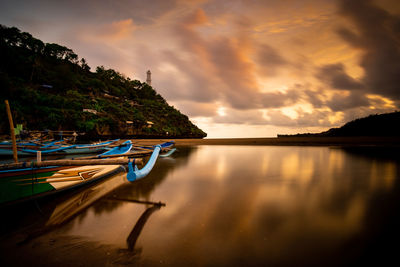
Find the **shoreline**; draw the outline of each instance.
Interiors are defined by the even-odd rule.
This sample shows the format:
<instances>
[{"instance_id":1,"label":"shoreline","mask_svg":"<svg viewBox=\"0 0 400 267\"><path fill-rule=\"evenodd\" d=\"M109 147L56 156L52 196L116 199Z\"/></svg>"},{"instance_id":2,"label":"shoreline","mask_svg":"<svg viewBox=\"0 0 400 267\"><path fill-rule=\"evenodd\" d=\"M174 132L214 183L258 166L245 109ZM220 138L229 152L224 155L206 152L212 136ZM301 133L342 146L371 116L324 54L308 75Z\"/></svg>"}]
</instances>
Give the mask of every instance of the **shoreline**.
<instances>
[{"instance_id":1,"label":"shoreline","mask_svg":"<svg viewBox=\"0 0 400 267\"><path fill-rule=\"evenodd\" d=\"M273 137L269 138L221 138L199 139L133 139L133 143L138 143L146 145L153 145L164 142L174 140L176 146L185 146L208 145L249 145L272 146L369 146L400 147L400 137Z\"/></svg>"}]
</instances>

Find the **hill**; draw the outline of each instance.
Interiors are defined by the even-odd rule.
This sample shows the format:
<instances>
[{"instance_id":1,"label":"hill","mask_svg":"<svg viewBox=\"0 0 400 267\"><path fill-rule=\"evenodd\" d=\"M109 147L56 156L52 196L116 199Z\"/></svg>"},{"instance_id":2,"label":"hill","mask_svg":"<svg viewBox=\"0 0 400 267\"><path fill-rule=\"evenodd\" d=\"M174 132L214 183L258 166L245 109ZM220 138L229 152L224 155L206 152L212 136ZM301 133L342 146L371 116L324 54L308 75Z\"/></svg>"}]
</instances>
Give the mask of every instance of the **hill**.
<instances>
[{"instance_id":1,"label":"hill","mask_svg":"<svg viewBox=\"0 0 400 267\"><path fill-rule=\"evenodd\" d=\"M23 124L25 129L34 130L72 130L86 133L87 137L93 138L117 136L122 137L170 137L201 138L207 134L193 124L188 117L172 106L150 86L137 80L133 80L112 69L107 69L102 66L96 68L95 72L91 71L85 59L79 57L69 48L53 43L45 43L29 34L14 27L10 28L0 24L0 83L2 100L0 104L0 133L8 133L9 131L4 99L8 99L12 109L15 123Z\"/></svg>"},{"instance_id":2,"label":"hill","mask_svg":"<svg viewBox=\"0 0 400 267\"><path fill-rule=\"evenodd\" d=\"M357 119L349 122L339 128L332 128L327 131L313 134L309 133L305 134L287 135L278 135L278 137L287 137L291 136L302 137L353 137L357 136L378 137L400 137L400 112L396 112L391 113L379 114L371 115L367 117Z\"/></svg>"}]
</instances>

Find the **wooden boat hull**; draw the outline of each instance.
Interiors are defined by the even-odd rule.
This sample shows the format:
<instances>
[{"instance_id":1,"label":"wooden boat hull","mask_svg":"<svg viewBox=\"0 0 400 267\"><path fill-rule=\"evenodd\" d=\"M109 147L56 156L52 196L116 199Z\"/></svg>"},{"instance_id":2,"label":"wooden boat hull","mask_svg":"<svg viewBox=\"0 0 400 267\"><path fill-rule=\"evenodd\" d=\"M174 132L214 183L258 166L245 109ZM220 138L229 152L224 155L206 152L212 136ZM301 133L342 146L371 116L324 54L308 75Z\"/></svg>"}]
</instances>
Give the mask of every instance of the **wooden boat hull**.
<instances>
[{"instance_id":1,"label":"wooden boat hull","mask_svg":"<svg viewBox=\"0 0 400 267\"><path fill-rule=\"evenodd\" d=\"M92 166L62 166L35 168L27 168L9 171L0 171L0 205L4 203L11 203L17 201L22 201L47 194L58 192L86 184L126 170L122 165L94 165Z\"/></svg>"}]
</instances>

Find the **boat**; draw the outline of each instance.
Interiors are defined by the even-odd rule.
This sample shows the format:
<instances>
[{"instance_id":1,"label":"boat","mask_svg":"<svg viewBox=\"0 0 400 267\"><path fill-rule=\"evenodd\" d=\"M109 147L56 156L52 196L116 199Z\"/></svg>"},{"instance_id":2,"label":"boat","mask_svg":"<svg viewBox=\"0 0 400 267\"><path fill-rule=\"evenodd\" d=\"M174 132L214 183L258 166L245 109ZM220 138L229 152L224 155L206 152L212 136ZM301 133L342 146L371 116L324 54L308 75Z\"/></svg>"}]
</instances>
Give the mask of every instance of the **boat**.
<instances>
[{"instance_id":1,"label":"boat","mask_svg":"<svg viewBox=\"0 0 400 267\"><path fill-rule=\"evenodd\" d=\"M46 148L44 149L40 147L37 149L19 148L18 151L22 151L21 152L26 154L27 153L31 155L35 155L39 152L42 154L53 154L61 152L65 153L65 150L72 149L76 147L76 145L71 145L67 146L60 146L53 148Z\"/></svg>"},{"instance_id":2,"label":"boat","mask_svg":"<svg viewBox=\"0 0 400 267\"><path fill-rule=\"evenodd\" d=\"M118 164L112 165L102 165L100 160L99 165L77 166L72 165L81 162L72 160L62 162L55 160L53 166L40 166L32 167L26 166L22 163L20 168L16 168L0 170L0 203L15 201L20 199L24 199L44 193L54 191L60 191L64 189L73 187L85 183L92 182L119 172L125 171L124 167ZM128 153L131 148L131 141L129 140L109 151L107 155L122 154ZM57 164L71 162L72 166L57 166ZM12 166L20 166L15 164L8 164Z\"/></svg>"},{"instance_id":3,"label":"boat","mask_svg":"<svg viewBox=\"0 0 400 267\"><path fill-rule=\"evenodd\" d=\"M0 237L6 234L15 233L17 229L24 229L23 233L18 232L18 244L21 245L47 233L57 227L67 222L88 208L100 199L104 199L105 201L134 203L136 205L142 205L145 209L134 225L132 223L132 229L126 239L128 249L133 250L137 239L147 220L152 213L167 205L165 203L142 200L139 196L133 196L129 193L126 195L122 194L113 194L116 189L129 183L122 172L111 177L103 179L89 187L82 188L82 189L69 192L58 198L52 198L51 201L45 198L35 201L34 206L29 203L21 203L18 207L14 206L6 206L1 210L3 214L8 215L0 221Z\"/></svg>"},{"instance_id":4,"label":"boat","mask_svg":"<svg viewBox=\"0 0 400 267\"><path fill-rule=\"evenodd\" d=\"M4 164L0 166L0 205L24 201L34 199L48 195L78 187L118 173L125 172L127 180L131 182L143 178L150 172L154 165L161 150L161 145L155 147L147 163L142 169L138 169L138 165L143 162L141 158L130 159L122 156L128 153L132 146L130 139L122 144L103 154L97 159L81 159L59 160L24 163L16 163ZM116 158L106 158L112 156L121 156ZM128 164L128 168L124 167Z\"/></svg>"},{"instance_id":5,"label":"boat","mask_svg":"<svg viewBox=\"0 0 400 267\"><path fill-rule=\"evenodd\" d=\"M175 142L171 140L172 141L168 141L158 145L161 146L162 149L168 149L172 148L175 144ZM135 145L134 148L138 149L153 150L157 145L146 146L142 145Z\"/></svg>"},{"instance_id":6,"label":"boat","mask_svg":"<svg viewBox=\"0 0 400 267\"><path fill-rule=\"evenodd\" d=\"M39 152L44 155L63 154L95 154L100 153L107 149L111 145L120 139L113 140L95 144L87 144L67 145L63 144L63 140L59 141L54 141L41 145L36 143L28 142L17 143L17 150L18 156L24 157L33 156ZM0 145L0 156L4 156L11 157L13 154L12 145L5 143Z\"/></svg>"},{"instance_id":7,"label":"boat","mask_svg":"<svg viewBox=\"0 0 400 267\"><path fill-rule=\"evenodd\" d=\"M110 150L99 155L98 156L102 157L110 155L125 154L129 152L132 148L132 144L131 140L128 140L126 141L120 145L114 147Z\"/></svg>"},{"instance_id":8,"label":"boat","mask_svg":"<svg viewBox=\"0 0 400 267\"><path fill-rule=\"evenodd\" d=\"M55 147L51 146L43 146L31 144L27 145L26 143L22 144L17 144L16 148L18 157L28 157L34 155L36 155L37 151L40 151L44 153L42 154L47 154L54 153L58 151L61 151L67 148L71 148L75 146L70 146L63 148L60 146ZM0 145L0 156L3 157L12 157L13 155L13 148L11 144L4 144Z\"/></svg>"},{"instance_id":9,"label":"boat","mask_svg":"<svg viewBox=\"0 0 400 267\"><path fill-rule=\"evenodd\" d=\"M37 148L37 149L54 148L59 147L68 143L66 139L56 140L51 140L42 142L39 140L20 140L16 143L17 147L22 148L34 149ZM12 148L12 142L10 141L2 141L4 142L0 142L0 147L3 148Z\"/></svg>"},{"instance_id":10,"label":"boat","mask_svg":"<svg viewBox=\"0 0 400 267\"><path fill-rule=\"evenodd\" d=\"M99 179L121 172L125 170L121 165L95 165L91 166L54 166L44 167L24 168L4 171L0 171L0 203L18 202L22 200L26 200L51 192L59 192L66 189L81 185L85 183L93 182Z\"/></svg>"},{"instance_id":11,"label":"boat","mask_svg":"<svg viewBox=\"0 0 400 267\"><path fill-rule=\"evenodd\" d=\"M70 148L63 150L62 149L62 153L71 154L95 154L100 153L107 149L109 146L118 141L119 141L119 139L115 139L115 140L108 141L100 143L94 144L83 144L75 145L75 147Z\"/></svg>"}]
</instances>

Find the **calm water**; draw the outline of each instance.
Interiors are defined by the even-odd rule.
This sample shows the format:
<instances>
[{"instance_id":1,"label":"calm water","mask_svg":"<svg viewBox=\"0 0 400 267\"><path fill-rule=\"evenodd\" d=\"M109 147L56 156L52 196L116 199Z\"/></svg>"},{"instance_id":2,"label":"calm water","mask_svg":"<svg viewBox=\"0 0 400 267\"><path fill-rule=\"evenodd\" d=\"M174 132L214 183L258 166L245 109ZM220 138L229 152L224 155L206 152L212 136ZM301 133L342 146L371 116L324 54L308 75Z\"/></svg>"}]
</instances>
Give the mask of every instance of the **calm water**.
<instances>
[{"instance_id":1,"label":"calm water","mask_svg":"<svg viewBox=\"0 0 400 267\"><path fill-rule=\"evenodd\" d=\"M400 234L398 228L400 224L400 157L386 155L386 151L362 151L323 147L235 146L200 146L196 147L182 147L170 158L159 159L153 172L143 180L130 184L120 174L84 190L21 208L23 214L13 221L5 219L2 226L1 253L0 263L10 265L31 264L45 266L113 266L117 265L148 266L201 266L330 265L350 265L362 262L382 264L391 260L399 261L396 256ZM138 201L163 202L165 206L134 202ZM4 218L15 218L4 211Z\"/></svg>"}]
</instances>

